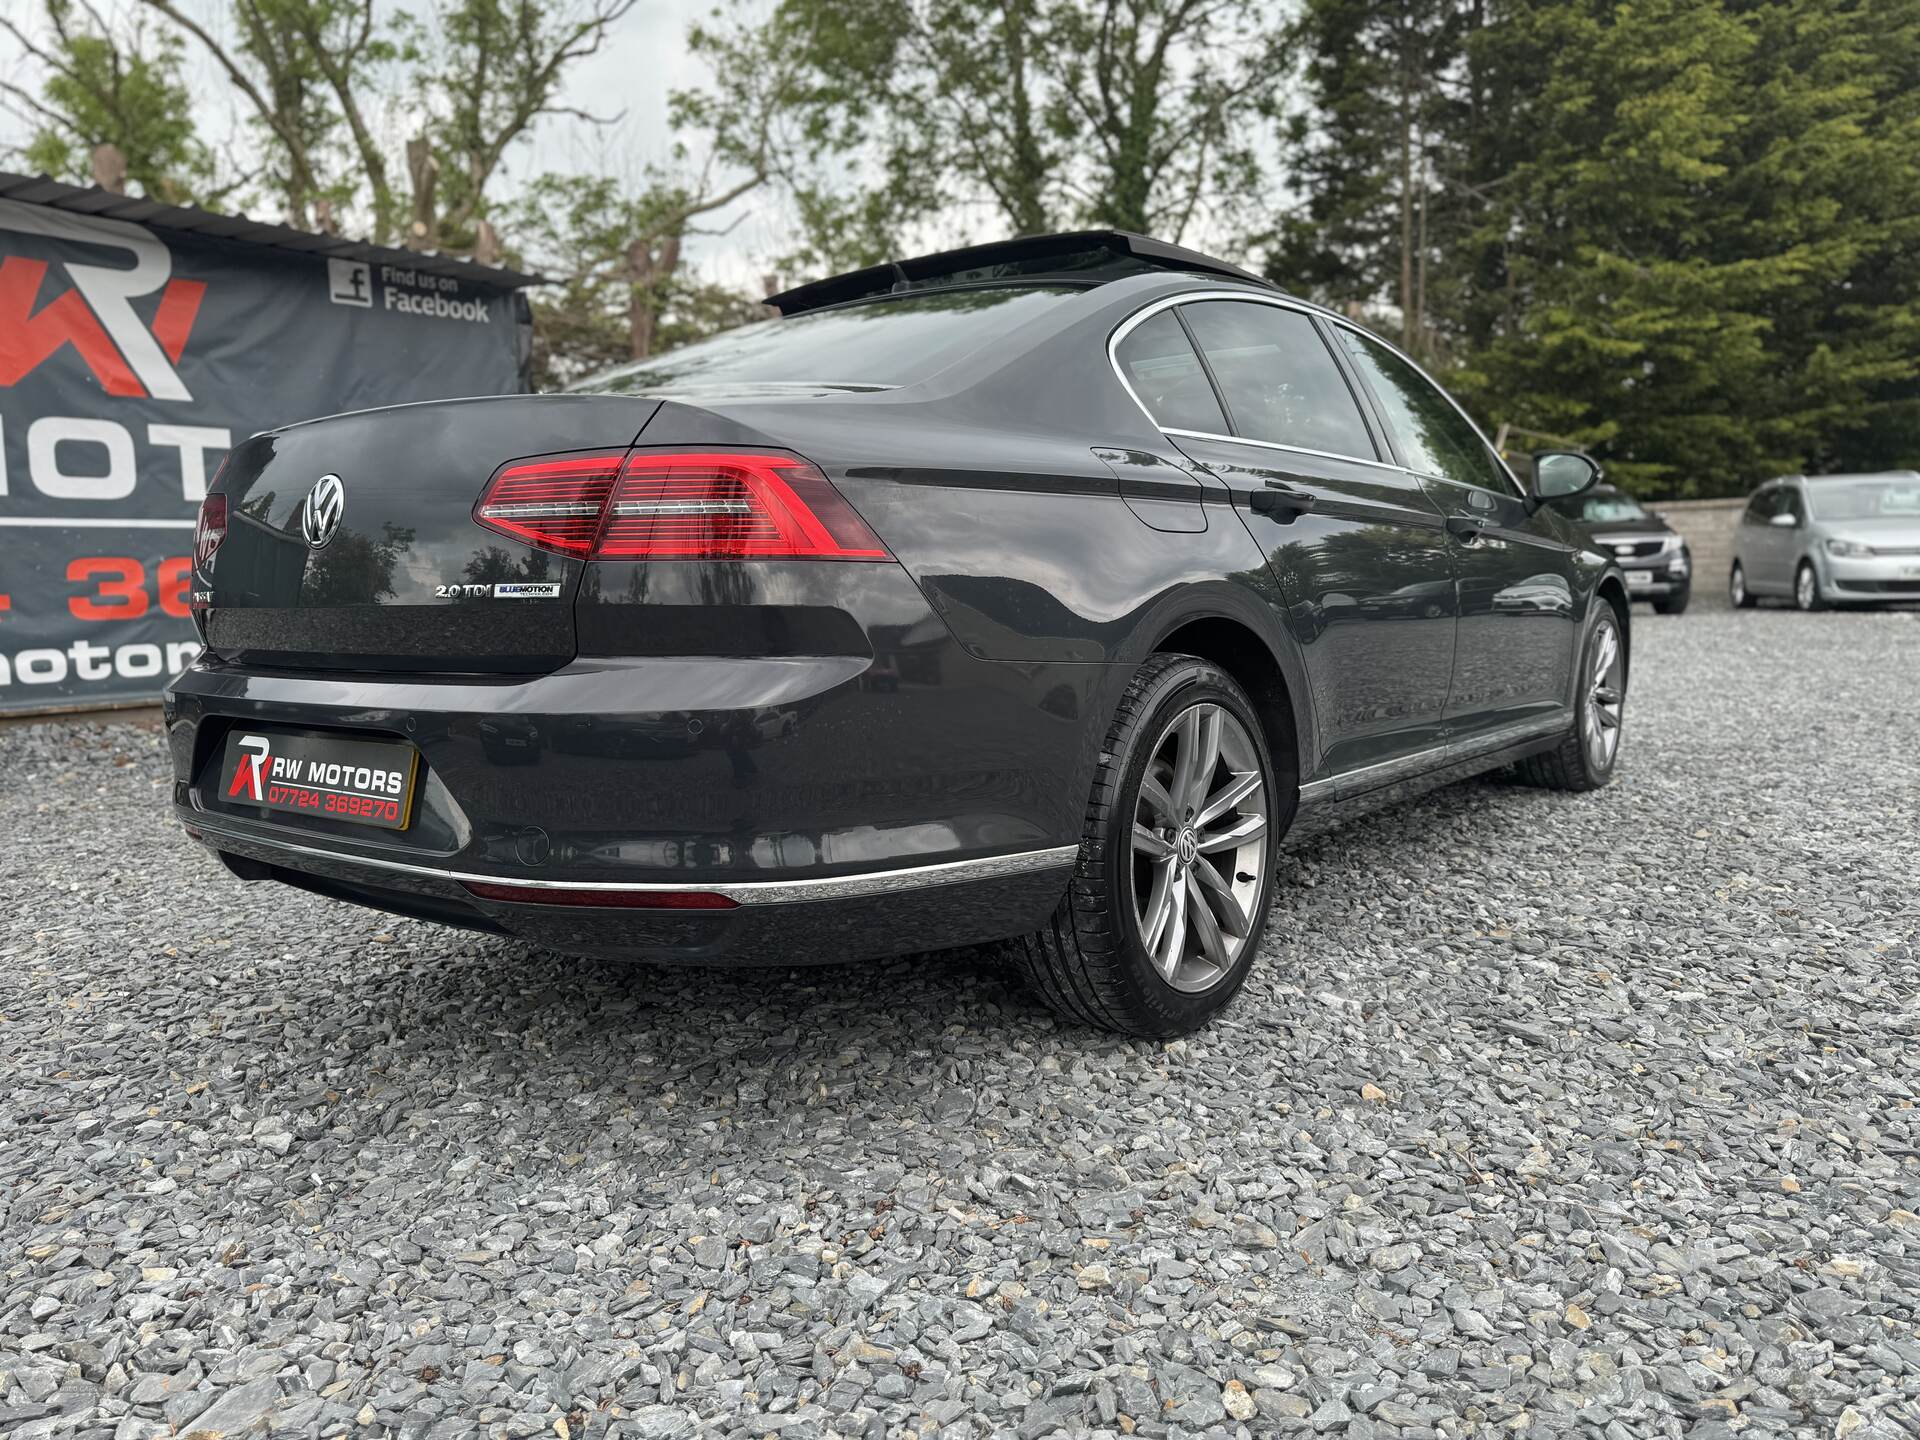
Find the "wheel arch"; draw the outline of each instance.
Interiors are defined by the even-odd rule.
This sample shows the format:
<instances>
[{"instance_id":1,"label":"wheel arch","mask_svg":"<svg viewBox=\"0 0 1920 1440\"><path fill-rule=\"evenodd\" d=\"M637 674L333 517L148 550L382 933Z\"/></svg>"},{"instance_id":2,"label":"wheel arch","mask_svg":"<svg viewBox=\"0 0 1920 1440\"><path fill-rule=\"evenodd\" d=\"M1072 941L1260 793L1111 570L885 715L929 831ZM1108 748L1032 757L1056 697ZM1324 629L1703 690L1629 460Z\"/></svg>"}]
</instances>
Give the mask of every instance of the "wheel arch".
<instances>
[{"instance_id":1,"label":"wheel arch","mask_svg":"<svg viewBox=\"0 0 1920 1440\"><path fill-rule=\"evenodd\" d=\"M1289 681L1286 668L1270 643L1243 620L1225 614L1211 613L1187 616L1164 631L1150 652L1191 654L1210 662L1234 678L1252 701L1284 795L1295 796L1301 777L1310 717L1304 712L1302 691Z\"/></svg>"},{"instance_id":2,"label":"wheel arch","mask_svg":"<svg viewBox=\"0 0 1920 1440\"><path fill-rule=\"evenodd\" d=\"M1609 571L1600 581L1596 589L1596 598L1608 604L1614 611L1620 632L1624 668L1630 684L1632 674L1632 635L1630 603L1624 580L1617 571Z\"/></svg>"}]
</instances>

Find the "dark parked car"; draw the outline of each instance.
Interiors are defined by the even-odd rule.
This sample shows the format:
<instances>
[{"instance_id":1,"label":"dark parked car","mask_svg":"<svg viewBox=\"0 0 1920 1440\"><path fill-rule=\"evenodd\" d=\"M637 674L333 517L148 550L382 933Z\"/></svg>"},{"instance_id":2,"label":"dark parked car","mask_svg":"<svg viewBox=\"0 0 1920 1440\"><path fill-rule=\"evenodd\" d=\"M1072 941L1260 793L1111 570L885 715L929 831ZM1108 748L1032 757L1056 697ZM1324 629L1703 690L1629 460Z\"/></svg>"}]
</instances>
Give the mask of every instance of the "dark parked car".
<instances>
[{"instance_id":1,"label":"dark parked car","mask_svg":"<svg viewBox=\"0 0 1920 1440\"><path fill-rule=\"evenodd\" d=\"M1628 594L1620 567L1548 500L1578 495L1598 474L1580 455L1542 456L1531 492L1520 487L1464 413L1409 360L1373 335L1216 260L1139 237L1092 232L978 247L839 276L773 297L784 317L612 372L576 393L399 406L285 427L237 446L202 509L192 605L207 648L167 696L177 814L236 874L579 953L734 963L830 961L1010 938L1037 990L1064 1015L1136 1034L1169 1035L1198 1025L1236 993L1258 950L1282 836L1496 765L1570 791L1605 785L1617 759L1628 670Z\"/></svg>"},{"instance_id":2,"label":"dark parked car","mask_svg":"<svg viewBox=\"0 0 1920 1440\"><path fill-rule=\"evenodd\" d=\"M1565 504L1602 550L1612 553L1621 569L1631 599L1651 601L1660 614L1679 614L1686 609L1690 599L1692 557L1683 537L1658 514L1646 509L1637 500L1614 487L1602 484Z\"/></svg>"}]
</instances>

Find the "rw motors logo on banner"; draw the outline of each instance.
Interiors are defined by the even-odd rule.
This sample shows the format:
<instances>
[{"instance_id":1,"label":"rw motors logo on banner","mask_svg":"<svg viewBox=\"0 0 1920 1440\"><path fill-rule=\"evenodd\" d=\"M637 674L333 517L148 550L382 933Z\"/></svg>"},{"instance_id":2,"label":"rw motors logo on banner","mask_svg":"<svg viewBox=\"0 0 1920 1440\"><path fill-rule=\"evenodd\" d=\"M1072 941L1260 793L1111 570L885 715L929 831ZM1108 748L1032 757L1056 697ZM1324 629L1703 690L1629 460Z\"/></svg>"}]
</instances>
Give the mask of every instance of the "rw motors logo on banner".
<instances>
[{"instance_id":1,"label":"rw motors logo on banner","mask_svg":"<svg viewBox=\"0 0 1920 1440\"><path fill-rule=\"evenodd\" d=\"M0 708L35 708L64 702L151 697L198 649L186 617L190 533L211 473L232 443L232 426L210 423L180 370L208 301L209 283L178 276L169 247L141 227L0 200Z\"/></svg>"},{"instance_id":2,"label":"rw motors logo on banner","mask_svg":"<svg viewBox=\"0 0 1920 1440\"><path fill-rule=\"evenodd\" d=\"M411 265L315 254L142 226L0 199L0 711L152 698L196 650L188 611L192 537L197 511L228 449L249 434L319 416L398 403L520 391L522 333L510 287Z\"/></svg>"}]
</instances>

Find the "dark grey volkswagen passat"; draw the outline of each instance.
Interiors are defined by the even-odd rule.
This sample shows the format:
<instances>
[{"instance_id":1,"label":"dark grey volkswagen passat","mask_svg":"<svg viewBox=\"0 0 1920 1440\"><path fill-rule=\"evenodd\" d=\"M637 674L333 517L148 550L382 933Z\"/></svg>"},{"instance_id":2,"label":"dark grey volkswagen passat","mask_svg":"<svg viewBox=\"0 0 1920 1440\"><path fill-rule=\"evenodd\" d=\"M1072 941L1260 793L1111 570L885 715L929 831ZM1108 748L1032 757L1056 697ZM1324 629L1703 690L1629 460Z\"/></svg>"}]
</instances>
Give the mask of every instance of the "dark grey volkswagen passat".
<instances>
[{"instance_id":1,"label":"dark grey volkswagen passat","mask_svg":"<svg viewBox=\"0 0 1920 1440\"><path fill-rule=\"evenodd\" d=\"M1516 762L1539 783L1579 791L1605 784L1617 759L1628 665L1628 595L1617 566L1551 504L1597 479L1585 457L1545 455L1524 492L1466 415L1411 362L1378 338L1219 261L1132 235L1088 232L983 246L836 277L773 297L784 317L606 374L575 393L421 404L331 417L256 436L234 449L201 512L192 603L206 648L166 701L178 816L236 874L581 954L736 964L794 964L1011 939L1039 993L1067 1017L1140 1035L1172 1035L1199 1025L1239 990L1259 948L1280 838L1448 779Z\"/></svg>"}]
</instances>

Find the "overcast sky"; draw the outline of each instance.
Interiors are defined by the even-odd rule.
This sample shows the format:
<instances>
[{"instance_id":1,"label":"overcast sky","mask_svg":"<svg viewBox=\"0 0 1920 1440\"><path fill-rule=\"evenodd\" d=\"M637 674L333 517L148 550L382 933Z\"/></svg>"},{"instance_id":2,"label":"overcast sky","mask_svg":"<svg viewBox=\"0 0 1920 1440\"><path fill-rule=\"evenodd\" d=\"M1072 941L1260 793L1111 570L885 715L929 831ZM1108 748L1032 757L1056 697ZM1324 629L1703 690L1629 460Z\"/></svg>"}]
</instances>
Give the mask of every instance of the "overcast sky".
<instances>
[{"instance_id":1,"label":"overcast sky","mask_svg":"<svg viewBox=\"0 0 1920 1440\"><path fill-rule=\"evenodd\" d=\"M638 183L648 165L668 163L674 138L667 124L667 98L674 89L695 86L704 76L703 68L689 53L684 39L688 24L711 15L715 0L643 0L618 25L601 51L572 70L561 103L598 114L622 116L616 125L595 128L570 117L547 118L508 158L501 196L530 176L551 170L612 174ZM779 204L771 195L752 196L713 221L715 226L734 225L726 236L695 239L688 254L703 276L748 290L757 289L768 256L782 249ZM243 143L245 113L224 75L189 39L190 74L195 92L211 98L198 117L204 136L229 150ZM38 93L42 77L9 36L0 35L0 77ZM44 30L44 0L0 0L0 13L33 34ZM13 111L0 108L0 151L11 151L28 140L32 129ZM187 9L221 34L224 0L183 0ZM117 24L141 13L135 0L94 0ZM407 6L379 0L380 8L390 14Z\"/></svg>"}]
</instances>

